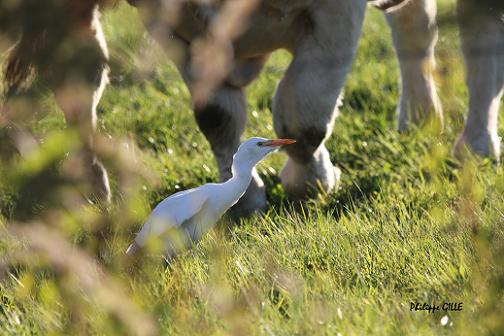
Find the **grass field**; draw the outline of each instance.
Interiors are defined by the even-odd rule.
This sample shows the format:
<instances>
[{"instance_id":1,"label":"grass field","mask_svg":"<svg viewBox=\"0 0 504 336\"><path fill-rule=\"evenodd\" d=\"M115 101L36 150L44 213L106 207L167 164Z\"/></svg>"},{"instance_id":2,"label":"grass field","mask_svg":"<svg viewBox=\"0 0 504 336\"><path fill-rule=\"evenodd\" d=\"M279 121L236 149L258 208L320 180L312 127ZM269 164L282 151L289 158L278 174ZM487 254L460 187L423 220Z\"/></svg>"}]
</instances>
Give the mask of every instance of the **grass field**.
<instances>
[{"instance_id":1,"label":"grass field","mask_svg":"<svg viewBox=\"0 0 504 336\"><path fill-rule=\"evenodd\" d=\"M198 245L167 268L153 261L132 277L122 268L122 253L152 206L171 193L217 179L217 170L207 142L198 130L191 111L188 91L171 63L153 45L148 49L135 11L124 5L104 16L105 30L112 56L112 80L99 107L99 132L114 139L129 139L138 145L137 160L120 161L135 174L137 166L143 166L150 177L137 180L125 190L120 170L111 169L115 199L111 212L102 219L98 210L91 206L55 209L51 215L43 214L38 219L61 229L72 244L95 256L96 248L91 239L92 223L108 223L110 234L104 240L100 262L115 287L105 284L106 295L95 285L81 288L71 274L44 268L44 257L29 265L10 267L0 280L0 334L134 334L127 320L148 332L152 323L161 334L363 335L504 334L504 169L490 160L469 160L463 165L451 158L451 147L463 125L466 100L463 65L459 52L457 30L449 22L442 24L437 51L440 93L445 115L445 129L441 135L430 129L416 129L400 134L395 131L395 106L398 96L398 71L385 21L379 12L369 8L357 56L345 88L343 105L328 147L333 161L342 169L342 180L338 191L307 203L302 212L291 211L277 176L286 155L273 154L258 167L266 184L270 206L268 213L233 223L227 218ZM248 124L245 136L274 137L270 105L276 85L291 57L281 50L272 56L260 78L248 88ZM33 131L45 139L38 157L17 162L20 176L49 156L58 162L72 146L62 115L48 95L42 105L49 113L33 122ZM0 195L4 226L1 230L0 260L6 261L24 246L5 231L16 197L16 192ZM428 303L463 302L463 311L443 312L410 311L410 302ZM113 301L126 307L132 301L147 317L116 311ZM443 1L440 8L441 17L450 17L454 10L453 1ZM139 68L138 62L152 58L153 68ZM9 174L3 171L0 187L8 185ZM109 294L117 288L124 294L122 298Z\"/></svg>"}]
</instances>

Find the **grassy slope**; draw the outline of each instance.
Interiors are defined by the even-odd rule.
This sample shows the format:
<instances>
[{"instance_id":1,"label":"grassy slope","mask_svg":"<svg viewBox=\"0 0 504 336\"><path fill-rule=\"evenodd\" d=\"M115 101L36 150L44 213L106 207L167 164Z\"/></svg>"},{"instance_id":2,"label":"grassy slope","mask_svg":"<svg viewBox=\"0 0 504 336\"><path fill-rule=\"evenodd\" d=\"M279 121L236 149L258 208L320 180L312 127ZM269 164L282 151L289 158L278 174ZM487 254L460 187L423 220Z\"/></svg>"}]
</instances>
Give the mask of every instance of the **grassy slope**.
<instances>
[{"instance_id":1,"label":"grassy slope","mask_svg":"<svg viewBox=\"0 0 504 336\"><path fill-rule=\"evenodd\" d=\"M462 125L466 95L456 33L449 25L443 26L438 49L442 100L446 118L446 130L440 138L429 131L415 130L402 135L394 132L398 73L385 23L378 11L369 10L357 57L346 86L344 104L328 145L333 160L344 170L340 190L310 203L302 213L289 212L277 174L284 159L283 154L274 155L261 164L259 170L268 187L271 210L263 216L244 220L229 233L224 230L214 231L195 249L183 257L169 270L160 269L147 281L130 281L133 296L143 296L144 308L156 316L163 331L184 334L195 333L206 334L227 332L282 335L319 333L334 334L382 334L459 333L468 320L481 325L486 317L477 309L478 275L472 271L478 250L473 243L471 229L475 223L493 232L494 239L503 239L504 179L503 169L487 162L479 163L477 174L470 166L460 167L450 162L449 149ZM162 182L148 186L142 198L143 211L170 193L216 179L217 173L208 145L198 130L191 114L188 93L172 65L155 53L139 56L138 48L142 45L141 30L134 12L123 5L120 10L105 17L106 29L114 61L123 65L112 76L113 85L108 88L100 106L99 129L115 137L129 135L139 143L147 166ZM290 59L288 53L274 53L260 79L249 88L249 123L245 135L273 136L270 104L275 86ZM464 301L464 311L449 314L452 325L441 327L440 320L444 313L409 312L409 301L440 302L445 301ZM147 69L148 80L136 80L134 59L150 57L159 61L154 69ZM33 317L41 309L34 305L29 319L19 330L51 329L59 324ZM54 112L34 127L43 134L54 127L64 127L62 116ZM89 328L102 331L107 319ZM57 320L64 317L47 310L45 315ZM450 2L441 9L449 14L454 6Z\"/></svg>"}]
</instances>

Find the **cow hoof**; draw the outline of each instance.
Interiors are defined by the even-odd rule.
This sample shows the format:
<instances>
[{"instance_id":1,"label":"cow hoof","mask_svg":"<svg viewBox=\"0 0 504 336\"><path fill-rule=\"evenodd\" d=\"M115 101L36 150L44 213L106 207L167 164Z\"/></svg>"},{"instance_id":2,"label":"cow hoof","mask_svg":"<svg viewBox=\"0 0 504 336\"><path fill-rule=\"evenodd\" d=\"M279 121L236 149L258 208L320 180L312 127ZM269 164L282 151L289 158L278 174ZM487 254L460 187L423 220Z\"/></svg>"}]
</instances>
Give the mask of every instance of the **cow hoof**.
<instances>
[{"instance_id":1,"label":"cow hoof","mask_svg":"<svg viewBox=\"0 0 504 336\"><path fill-rule=\"evenodd\" d=\"M500 155L500 138L496 135L492 135L487 132L483 132L479 134L475 135L470 135L465 132L460 135L456 142L454 146L453 153L455 157L461 160L467 157L470 153L475 154L481 157L492 157L499 161Z\"/></svg>"},{"instance_id":2,"label":"cow hoof","mask_svg":"<svg viewBox=\"0 0 504 336\"><path fill-rule=\"evenodd\" d=\"M288 159L280 174L281 180L288 198L293 201L300 201L316 197L321 191L327 193L337 189L341 174L341 170L333 165L330 160L328 150L322 146L318 153L314 156L313 160L305 164L298 163L291 159Z\"/></svg>"},{"instance_id":3,"label":"cow hoof","mask_svg":"<svg viewBox=\"0 0 504 336\"><path fill-rule=\"evenodd\" d=\"M260 213L265 212L267 206L267 202L265 188L264 183L257 173L255 168L252 173L252 179L250 184L247 190L237 203L237 204L233 206L230 213L232 217L239 218L244 217L248 217L256 213Z\"/></svg>"}]
</instances>

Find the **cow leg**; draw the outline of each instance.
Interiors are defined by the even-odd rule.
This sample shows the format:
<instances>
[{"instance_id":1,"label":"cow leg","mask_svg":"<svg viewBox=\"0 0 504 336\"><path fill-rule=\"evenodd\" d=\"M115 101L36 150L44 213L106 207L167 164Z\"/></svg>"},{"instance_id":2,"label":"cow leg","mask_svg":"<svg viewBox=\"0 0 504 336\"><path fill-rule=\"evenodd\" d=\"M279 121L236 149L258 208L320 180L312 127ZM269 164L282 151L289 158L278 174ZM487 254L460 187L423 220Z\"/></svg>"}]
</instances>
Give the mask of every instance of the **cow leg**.
<instances>
[{"instance_id":1,"label":"cow leg","mask_svg":"<svg viewBox=\"0 0 504 336\"><path fill-rule=\"evenodd\" d=\"M245 61L240 61L226 82L216 89L211 100L202 106L196 106L194 110L197 123L209 142L217 162L221 181L226 181L232 176L231 171L233 156L237 150L246 124L246 101L243 87L256 77L263 65L265 58L255 58ZM264 211L266 207L266 197L264 184L254 168L251 183L244 195L233 209L234 214L241 216L247 216L256 211Z\"/></svg>"},{"instance_id":2,"label":"cow leg","mask_svg":"<svg viewBox=\"0 0 504 336\"><path fill-rule=\"evenodd\" d=\"M430 112L442 123L442 109L436 92L434 80L432 74L435 66L434 49L437 40L436 11L436 0L411 0L398 8L388 11L386 17L391 29L396 54L399 61L401 78L400 101L398 107L398 130L405 130L409 123L418 124L425 119Z\"/></svg>"},{"instance_id":3,"label":"cow leg","mask_svg":"<svg viewBox=\"0 0 504 336\"><path fill-rule=\"evenodd\" d=\"M455 147L455 154L461 156L465 145L475 153L485 157L494 156L498 161L500 154L500 140L497 133L498 113L504 85L504 23L501 18L502 13L485 7L485 1L459 0L457 6L462 48L466 65L466 80L469 94L468 113L463 132L457 141Z\"/></svg>"},{"instance_id":4,"label":"cow leg","mask_svg":"<svg viewBox=\"0 0 504 336\"><path fill-rule=\"evenodd\" d=\"M289 157L281 172L281 179L288 196L293 200L301 200L308 196L314 196L319 186L327 192L335 188L339 179L339 170L332 165L329 154L324 144L325 140L331 133L338 108L338 101L345 78L351 66L362 25L366 5L366 1L343 0L327 3L313 10L305 22L313 22L307 26L307 34L299 38L297 45L293 48L294 58L279 86L273 103L274 127L279 137L294 138L298 143L285 147Z\"/></svg>"},{"instance_id":5,"label":"cow leg","mask_svg":"<svg viewBox=\"0 0 504 336\"><path fill-rule=\"evenodd\" d=\"M218 165L220 180L225 181L232 177L231 168L233 157L240 143L241 136L244 130L246 122L246 106L244 87L257 77L267 57L267 56L235 60L235 66L226 81L213 91L212 97L204 104L194 105L194 113L197 124L209 142ZM166 53L174 62L191 93L199 75L191 70L191 42L172 32L170 26L166 21L158 19L155 13L158 7L150 7L146 4L145 7L139 7L140 15L151 36L156 40ZM254 169L251 184L244 195L233 209L234 213L239 216L248 215L256 211L263 211L266 207L266 198L264 184Z\"/></svg>"},{"instance_id":6,"label":"cow leg","mask_svg":"<svg viewBox=\"0 0 504 336\"><path fill-rule=\"evenodd\" d=\"M58 64L58 69L51 79L51 86L58 104L64 113L67 123L78 130L84 147L84 162L87 174L92 186L92 199L110 201L110 190L107 172L94 153L93 146L93 137L96 127L96 108L108 80L108 70L107 66L108 52L100 23L98 17L99 13L96 9L93 16L91 28L71 36L67 36L68 42L72 47L72 57Z\"/></svg>"}]
</instances>

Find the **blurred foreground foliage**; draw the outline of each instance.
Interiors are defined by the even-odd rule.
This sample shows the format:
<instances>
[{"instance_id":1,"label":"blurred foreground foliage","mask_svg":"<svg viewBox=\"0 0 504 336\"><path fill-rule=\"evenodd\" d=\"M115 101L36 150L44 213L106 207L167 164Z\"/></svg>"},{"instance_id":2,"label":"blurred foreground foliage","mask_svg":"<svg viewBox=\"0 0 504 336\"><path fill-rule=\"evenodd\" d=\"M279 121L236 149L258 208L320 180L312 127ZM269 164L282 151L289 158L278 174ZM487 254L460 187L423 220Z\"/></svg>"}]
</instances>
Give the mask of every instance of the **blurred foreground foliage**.
<instances>
[{"instance_id":1,"label":"blurred foreground foliage","mask_svg":"<svg viewBox=\"0 0 504 336\"><path fill-rule=\"evenodd\" d=\"M445 109L446 127L442 135L427 126L401 134L393 131L397 96L397 70L384 21L376 11L369 12L358 54L345 91L344 106L328 145L333 160L341 166L344 175L339 191L307 203L299 212L291 210L277 177L284 155L272 156L258 168L267 186L271 208L266 214L234 223L226 219L200 244L167 267L154 257L133 265L123 257L125 249L153 205L171 193L218 179L208 146L191 116L188 92L174 68L146 38L133 10L124 5L105 16L105 28L112 53L112 82L99 107L99 135L95 140L97 152L111 176L115 199L111 205L91 204L86 200L87 186L81 166L83 149L74 130L65 126L62 115L49 97L42 100L42 109L48 112L29 123L36 145L22 155L10 155L2 159L0 172L0 334L157 334L351 334L504 334L504 169L489 160L468 159L464 164L452 160L450 147L462 126L466 95L453 26L443 26L438 50L442 101ZM285 52L275 53L257 82L249 88L249 122L246 135L273 136L270 108L273 90L290 58ZM410 312L410 302L442 303L463 302L463 312ZM441 14L453 10L452 2L443 2Z\"/></svg>"}]
</instances>

